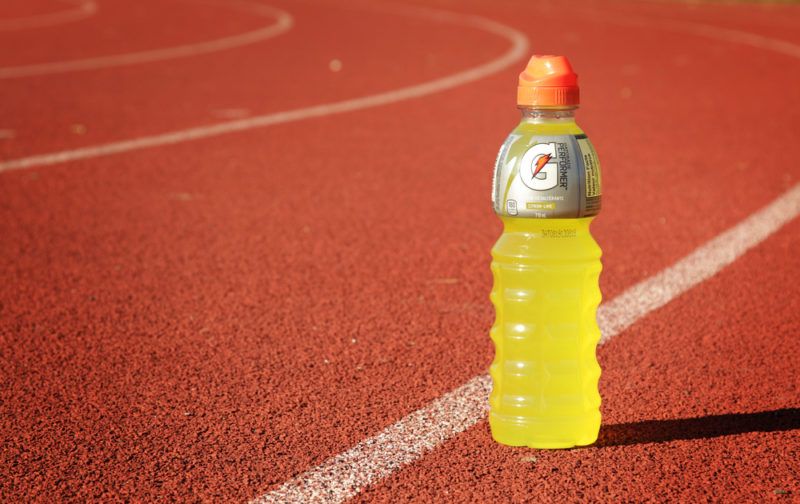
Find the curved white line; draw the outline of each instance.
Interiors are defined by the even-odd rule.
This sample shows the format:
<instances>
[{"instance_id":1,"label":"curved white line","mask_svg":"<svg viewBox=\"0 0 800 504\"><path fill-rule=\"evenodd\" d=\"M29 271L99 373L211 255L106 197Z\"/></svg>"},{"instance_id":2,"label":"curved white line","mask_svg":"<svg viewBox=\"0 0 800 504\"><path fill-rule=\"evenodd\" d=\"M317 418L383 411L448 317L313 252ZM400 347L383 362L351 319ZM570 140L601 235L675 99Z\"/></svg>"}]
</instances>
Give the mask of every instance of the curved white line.
<instances>
[{"instance_id":1,"label":"curved white line","mask_svg":"<svg viewBox=\"0 0 800 504\"><path fill-rule=\"evenodd\" d=\"M700 37L727 42L744 45L781 54L795 58L800 58L800 45L786 41L772 38L749 32L699 22L666 18L654 19L639 15L606 10L586 9L580 9L582 13L593 18L602 17L607 22L624 26L632 26L650 28L654 26L666 30L687 33Z\"/></svg>"},{"instance_id":2,"label":"curved white line","mask_svg":"<svg viewBox=\"0 0 800 504\"><path fill-rule=\"evenodd\" d=\"M97 4L92 0L59 0L60 2L75 5L75 7L69 9L56 12L9 19L0 19L0 31L9 31L44 27L68 23L89 17L95 14L97 10Z\"/></svg>"},{"instance_id":3,"label":"curved white line","mask_svg":"<svg viewBox=\"0 0 800 504\"><path fill-rule=\"evenodd\" d=\"M389 476L485 418L488 411L488 397L492 386L489 375L481 374L392 424L379 433L360 442L351 448L292 478L276 488L251 500L249 504L303 503L308 502L338 504L360 493L362 489ZM718 273L800 214L800 184L796 184L765 207L702 245L674 264L629 288L621 294L600 306L597 313L602 335L601 345L622 332L642 318ZM693 34L757 47L800 58L800 46L750 33L691 22L669 21L664 25L670 28L687 28Z\"/></svg>"},{"instance_id":4,"label":"curved white line","mask_svg":"<svg viewBox=\"0 0 800 504\"><path fill-rule=\"evenodd\" d=\"M459 14L420 8L404 9L410 15L471 28L476 28L503 37L513 44L502 56L483 64L451 75L423 83L385 92L352 99L214 124L81 148L31 156L0 162L0 172L29 168L103 156L195 140L219 135L312 118L354 111L388 104L420 97L469 83L500 71L527 55L528 40L524 34L510 27L479 16Z\"/></svg>"},{"instance_id":5,"label":"curved white line","mask_svg":"<svg viewBox=\"0 0 800 504\"><path fill-rule=\"evenodd\" d=\"M75 60L35 64L0 68L0 79L6 79L114 67L151 62L197 55L229 49L258 42L281 34L289 30L293 25L293 17L285 11L254 2L241 0L236 2L240 7L264 17L274 18L276 22L270 25L249 32L198 43L153 50Z\"/></svg>"}]
</instances>

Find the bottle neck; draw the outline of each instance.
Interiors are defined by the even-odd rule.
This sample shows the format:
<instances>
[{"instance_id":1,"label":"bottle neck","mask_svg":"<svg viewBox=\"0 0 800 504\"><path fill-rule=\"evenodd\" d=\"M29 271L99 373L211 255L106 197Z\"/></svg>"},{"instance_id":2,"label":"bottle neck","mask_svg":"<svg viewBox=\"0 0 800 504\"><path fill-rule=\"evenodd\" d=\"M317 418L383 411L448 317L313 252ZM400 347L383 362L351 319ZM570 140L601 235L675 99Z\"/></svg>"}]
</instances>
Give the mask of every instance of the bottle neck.
<instances>
[{"instance_id":1,"label":"bottle neck","mask_svg":"<svg viewBox=\"0 0 800 504\"><path fill-rule=\"evenodd\" d=\"M520 107L523 121L535 123L566 123L575 121L575 112L578 107L562 107L536 108Z\"/></svg>"}]
</instances>

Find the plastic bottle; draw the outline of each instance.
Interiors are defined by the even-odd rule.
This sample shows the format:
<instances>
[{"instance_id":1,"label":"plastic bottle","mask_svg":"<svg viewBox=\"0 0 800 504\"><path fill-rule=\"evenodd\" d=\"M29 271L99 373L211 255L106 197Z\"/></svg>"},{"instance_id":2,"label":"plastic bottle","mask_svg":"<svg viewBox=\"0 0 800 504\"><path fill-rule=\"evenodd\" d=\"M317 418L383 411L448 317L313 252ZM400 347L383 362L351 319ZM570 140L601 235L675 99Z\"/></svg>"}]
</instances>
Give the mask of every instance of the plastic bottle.
<instances>
[{"instance_id":1,"label":"plastic bottle","mask_svg":"<svg viewBox=\"0 0 800 504\"><path fill-rule=\"evenodd\" d=\"M492 250L494 286L491 295L497 317L490 334L497 352L490 371L494 386L490 398L490 424L493 438L501 444L539 448L565 448L590 444L597 440L600 424L599 366L595 354L600 335L595 314L601 298L598 282L601 269L601 250L589 232L590 223L600 209L600 169L593 146L573 119L579 100L577 76L563 56L533 56L520 76L517 101L523 118L507 139L498 154L493 184L493 205L505 228Z\"/></svg>"}]
</instances>

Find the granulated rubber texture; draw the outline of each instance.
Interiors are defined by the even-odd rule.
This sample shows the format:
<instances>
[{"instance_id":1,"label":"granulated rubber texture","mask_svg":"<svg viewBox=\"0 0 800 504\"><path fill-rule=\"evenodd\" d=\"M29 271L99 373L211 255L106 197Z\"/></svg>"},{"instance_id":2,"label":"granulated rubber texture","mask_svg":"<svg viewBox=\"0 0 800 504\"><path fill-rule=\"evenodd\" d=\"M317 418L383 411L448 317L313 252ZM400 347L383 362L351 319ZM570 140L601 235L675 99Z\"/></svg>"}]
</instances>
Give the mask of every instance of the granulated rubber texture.
<instances>
[{"instance_id":1,"label":"granulated rubber texture","mask_svg":"<svg viewBox=\"0 0 800 504\"><path fill-rule=\"evenodd\" d=\"M246 501L351 447L486 369L491 359L489 251L501 228L490 207L491 168L497 148L518 119L514 104L517 67L438 94L374 108L116 155L0 174L0 501ZM797 222L791 224L717 276L636 324L601 349L604 426L599 446L561 453L513 450L492 444L483 422L363 494L361 500L400 501L748 500L791 499L797 496L798 390ZM800 61L774 52L643 24L611 22L628 12L645 19L666 16L740 29L800 44L800 12L792 6L596 3L444 2L437 7L487 17L527 33L534 53L567 53L580 76L583 104L577 118L596 146L603 168L603 210L592 229L605 254L601 287L606 300L662 269L768 203L797 182L800 169L793 156L800 102ZM349 5L277 1L269 4L292 14L296 25L283 35L232 50L138 65L0 81L0 159L6 160L358 97L424 82L488 62L507 51L508 41L479 30ZM273 20L212 2L98 2L98 13L83 20L47 28L0 32L0 67L138 51L218 38L268 25ZM13 1L0 15L14 17L64 8L66 3ZM755 100L741 98L764 81L775 87Z\"/></svg>"}]
</instances>

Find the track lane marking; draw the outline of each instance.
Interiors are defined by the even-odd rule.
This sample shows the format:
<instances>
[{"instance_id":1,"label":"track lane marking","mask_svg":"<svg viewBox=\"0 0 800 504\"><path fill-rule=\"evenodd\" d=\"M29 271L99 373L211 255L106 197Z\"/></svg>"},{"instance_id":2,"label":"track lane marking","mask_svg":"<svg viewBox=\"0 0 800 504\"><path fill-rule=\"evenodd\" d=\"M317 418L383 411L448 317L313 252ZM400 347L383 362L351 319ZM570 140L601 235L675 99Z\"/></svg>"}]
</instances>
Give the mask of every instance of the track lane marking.
<instances>
[{"instance_id":1,"label":"track lane marking","mask_svg":"<svg viewBox=\"0 0 800 504\"><path fill-rule=\"evenodd\" d=\"M772 38L757 34L695 21L666 18L654 19L644 16L616 11L588 9L581 9L582 13L593 18L601 17L607 22L624 26L634 26L640 28L650 28L654 26L666 30L691 34L699 37L745 45L760 49L769 51L795 58L800 58L800 45L788 41Z\"/></svg>"},{"instance_id":2,"label":"track lane marking","mask_svg":"<svg viewBox=\"0 0 800 504\"><path fill-rule=\"evenodd\" d=\"M0 172L51 165L174 144L279 124L349 112L380 106L424 96L463 85L499 72L526 56L529 44L526 36L515 29L479 16L452 13L424 8L403 9L407 15L482 30L502 37L511 42L511 47L502 55L486 63L434 80L381 93L351 99L213 124L185 129L154 135L8 160L0 162Z\"/></svg>"},{"instance_id":3,"label":"track lane marking","mask_svg":"<svg viewBox=\"0 0 800 504\"><path fill-rule=\"evenodd\" d=\"M9 19L0 19L0 31L11 31L52 26L77 21L95 15L97 11L97 5L94 0L60 0L60 2L70 4L76 6L72 8L56 12L29 16Z\"/></svg>"},{"instance_id":4,"label":"track lane marking","mask_svg":"<svg viewBox=\"0 0 800 504\"><path fill-rule=\"evenodd\" d=\"M243 9L265 17L275 18L275 22L267 26L240 34L197 43L152 50L82 59L43 63L9 67L0 67L0 79L6 79L54 74L95 69L117 67L199 55L244 46L277 36L291 29L294 23L293 17L285 11L256 2L241 0L225 4L236 5Z\"/></svg>"},{"instance_id":5,"label":"track lane marking","mask_svg":"<svg viewBox=\"0 0 800 504\"><path fill-rule=\"evenodd\" d=\"M363 488L384 478L484 419L487 415L491 380L488 374L481 374L388 427L376 435L362 441L350 449L291 479L276 489L251 500L249 504L306 503L311 502L340 503L358 494ZM704 244L671 266L631 287L598 309L598 321L603 335L600 344L604 344L641 319L717 273L800 214L800 183L768 205Z\"/></svg>"}]
</instances>

